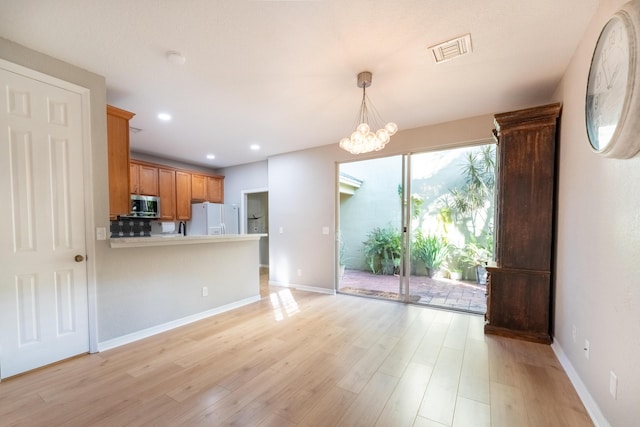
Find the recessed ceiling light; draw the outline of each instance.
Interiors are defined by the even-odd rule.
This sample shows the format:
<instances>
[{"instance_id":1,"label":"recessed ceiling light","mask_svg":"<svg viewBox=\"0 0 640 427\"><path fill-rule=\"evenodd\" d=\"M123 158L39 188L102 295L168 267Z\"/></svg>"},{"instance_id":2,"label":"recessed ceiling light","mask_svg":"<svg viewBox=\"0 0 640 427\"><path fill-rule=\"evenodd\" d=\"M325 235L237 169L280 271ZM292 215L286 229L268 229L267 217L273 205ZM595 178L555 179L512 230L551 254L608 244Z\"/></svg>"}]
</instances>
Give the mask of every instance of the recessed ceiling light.
<instances>
[{"instance_id":1,"label":"recessed ceiling light","mask_svg":"<svg viewBox=\"0 0 640 427\"><path fill-rule=\"evenodd\" d=\"M170 121L172 117L169 114L165 113L159 113L157 117L158 117L159 120L166 121Z\"/></svg>"},{"instance_id":2,"label":"recessed ceiling light","mask_svg":"<svg viewBox=\"0 0 640 427\"><path fill-rule=\"evenodd\" d=\"M250 147L250 149L256 151L260 149L260 146L257 144L252 144Z\"/></svg>"},{"instance_id":3,"label":"recessed ceiling light","mask_svg":"<svg viewBox=\"0 0 640 427\"><path fill-rule=\"evenodd\" d=\"M206 157L206 158L210 160L215 159L215 155L211 154L207 154Z\"/></svg>"}]
</instances>

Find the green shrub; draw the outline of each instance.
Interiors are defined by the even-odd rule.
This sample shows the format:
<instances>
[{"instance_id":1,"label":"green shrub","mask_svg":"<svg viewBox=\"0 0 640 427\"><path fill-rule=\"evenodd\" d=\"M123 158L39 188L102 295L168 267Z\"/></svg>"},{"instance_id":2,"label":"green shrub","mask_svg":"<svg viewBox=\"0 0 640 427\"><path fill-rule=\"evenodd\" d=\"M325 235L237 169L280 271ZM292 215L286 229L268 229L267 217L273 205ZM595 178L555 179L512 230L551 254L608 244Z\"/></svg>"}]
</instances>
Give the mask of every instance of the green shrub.
<instances>
[{"instance_id":1,"label":"green shrub","mask_svg":"<svg viewBox=\"0 0 640 427\"><path fill-rule=\"evenodd\" d=\"M423 262L427 271L428 276L432 277L435 272L441 267L447 256L449 246L445 239L435 234L424 235L420 229L415 234L415 238L413 244L413 248L412 252L415 257Z\"/></svg>"},{"instance_id":2,"label":"green shrub","mask_svg":"<svg viewBox=\"0 0 640 427\"><path fill-rule=\"evenodd\" d=\"M367 239L364 243L364 251L367 264L374 274L395 274L400 265L401 249L401 234L399 230L389 225L384 228L377 227L367 234Z\"/></svg>"}]
</instances>

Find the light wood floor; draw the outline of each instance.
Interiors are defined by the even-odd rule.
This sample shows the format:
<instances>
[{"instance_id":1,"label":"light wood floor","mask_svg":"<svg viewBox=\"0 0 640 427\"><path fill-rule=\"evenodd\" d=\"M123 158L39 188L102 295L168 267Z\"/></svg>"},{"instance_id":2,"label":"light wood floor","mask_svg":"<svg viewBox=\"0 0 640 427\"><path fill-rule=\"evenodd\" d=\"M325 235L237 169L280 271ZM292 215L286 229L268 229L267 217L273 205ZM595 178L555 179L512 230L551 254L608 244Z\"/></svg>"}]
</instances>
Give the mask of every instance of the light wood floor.
<instances>
[{"instance_id":1,"label":"light wood floor","mask_svg":"<svg viewBox=\"0 0 640 427\"><path fill-rule=\"evenodd\" d=\"M508 427L587 426L593 425L569 381L548 346L483 335L482 317L345 295L332 296L265 287L266 297L257 303L135 343L97 354L84 356L0 382L0 426L36 426L308 426L504 426Z\"/></svg>"}]
</instances>

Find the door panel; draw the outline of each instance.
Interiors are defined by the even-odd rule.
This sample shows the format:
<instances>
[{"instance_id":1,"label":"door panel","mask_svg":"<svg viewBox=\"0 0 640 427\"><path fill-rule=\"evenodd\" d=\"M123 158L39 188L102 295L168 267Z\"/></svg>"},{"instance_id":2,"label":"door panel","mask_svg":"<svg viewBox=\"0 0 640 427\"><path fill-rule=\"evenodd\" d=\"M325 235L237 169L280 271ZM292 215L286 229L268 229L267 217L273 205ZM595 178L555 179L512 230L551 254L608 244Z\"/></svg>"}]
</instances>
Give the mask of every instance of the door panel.
<instances>
[{"instance_id":1,"label":"door panel","mask_svg":"<svg viewBox=\"0 0 640 427\"><path fill-rule=\"evenodd\" d=\"M83 179L82 102L80 94L17 74L0 68L0 180L0 257L0 379L88 351L88 305L85 261L75 261L76 255L86 256L85 237Z\"/></svg>"},{"instance_id":2,"label":"door panel","mask_svg":"<svg viewBox=\"0 0 640 427\"><path fill-rule=\"evenodd\" d=\"M403 237L402 196L404 157L400 155L339 164L339 238L337 250L338 272L338 291L342 292L395 300L404 300L403 291L401 287L402 273L402 241Z\"/></svg>"},{"instance_id":3,"label":"door panel","mask_svg":"<svg viewBox=\"0 0 640 427\"><path fill-rule=\"evenodd\" d=\"M491 253L493 238L493 222L494 202L493 193L495 154L494 145L459 147L443 150L394 156L343 163L339 165L339 235L336 247L337 259L337 290L341 292L367 295L413 303L433 305L452 309L484 313L486 305L485 286L476 276L480 266Z\"/></svg>"}]
</instances>

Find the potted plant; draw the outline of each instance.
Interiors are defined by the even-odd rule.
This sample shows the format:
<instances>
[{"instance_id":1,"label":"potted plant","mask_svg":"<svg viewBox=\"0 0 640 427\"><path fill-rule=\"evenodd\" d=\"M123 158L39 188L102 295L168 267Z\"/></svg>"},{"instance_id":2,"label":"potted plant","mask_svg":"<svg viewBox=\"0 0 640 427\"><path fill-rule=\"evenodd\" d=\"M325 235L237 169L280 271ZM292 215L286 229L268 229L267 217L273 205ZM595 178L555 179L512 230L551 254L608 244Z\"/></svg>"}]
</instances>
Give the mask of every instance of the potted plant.
<instances>
[{"instance_id":1,"label":"potted plant","mask_svg":"<svg viewBox=\"0 0 640 427\"><path fill-rule=\"evenodd\" d=\"M486 284L486 265L492 255L491 251L475 242L470 242L465 245L463 252L464 258L469 265L475 268L476 274L476 279L479 284Z\"/></svg>"},{"instance_id":2,"label":"potted plant","mask_svg":"<svg viewBox=\"0 0 640 427\"><path fill-rule=\"evenodd\" d=\"M366 261L373 274L395 274L400 265L401 249L401 233L393 227L389 226L385 228L375 227L368 235L367 241L363 242Z\"/></svg>"},{"instance_id":3,"label":"potted plant","mask_svg":"<svg viewBox=\"0 0 640 427\"><path fill-rule=\"evenodd\" d=\"M454 280L461 280L463 271L468 265L462 249L454 245L450 245L448 249L445 263L446 267L445 267L449 274L449 277Z\"/></svg>"},{"instance_id":4,"label":"potted plant","mask_svg":"<svg viewBox=\"0 0 640 427\"><path fill-rule=\"evenodd\" d=\"M445 239L435 234L430 234L424 235L420 229L415 234L415 239L413 243L413 253L415 258L419 259L424 263L428 277L433 277L436 272L440 269L446 258L448 251L448 245Z\"/></svg>"}]
</instances>

